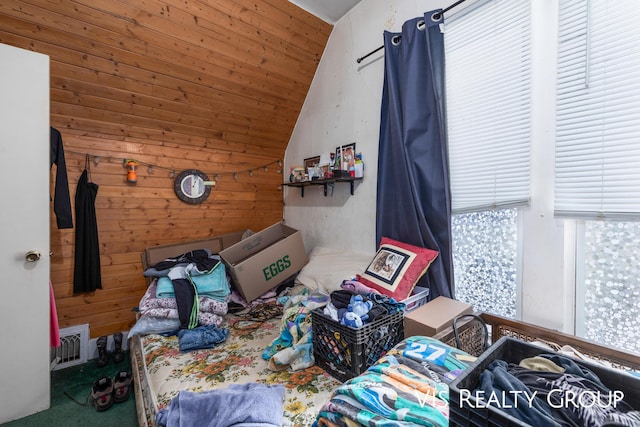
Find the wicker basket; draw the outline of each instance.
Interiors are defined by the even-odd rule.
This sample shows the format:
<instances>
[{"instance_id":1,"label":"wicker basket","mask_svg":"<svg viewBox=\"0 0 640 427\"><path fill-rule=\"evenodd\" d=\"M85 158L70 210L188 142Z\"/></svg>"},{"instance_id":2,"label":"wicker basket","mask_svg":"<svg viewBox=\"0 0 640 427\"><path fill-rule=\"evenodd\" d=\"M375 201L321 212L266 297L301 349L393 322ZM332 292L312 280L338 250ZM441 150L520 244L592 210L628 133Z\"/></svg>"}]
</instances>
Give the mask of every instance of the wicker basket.
<instances>
[{"instance_id":1,"label":"wicker basket","mask_svg":"<svg viewBox=\"0 0 640 427\"><path fill-rule=\"evenodd\" d=\"M480 313L475 315L464 315L454 319L452 326L437 334L433 337L449 345L460 349L476 357L481 355L487 348L489 344L489 326Z\"/></svg>"},{"instance_id":2,"label":"wicker basket","mask_svg":"<svg viewBox=\"0 0 640 427\"><path fill-rule=\"evenodd\" d=\"M571 335L523 322L485 313L476 313L486 324L491 336L490 342L495 344L501 337L506 336L528 342L538 341L544 343L557 350L566 344L588 358L608 363L613 367L625 370L631 370L640 372L640 356L628 353L618 349L608 347ZM468 319L458 326L458 331L460 346L456 345L454 329L450 327L433 337L454 347L458 347L471 355L478 356L482 353L484 331L480 322Z\"/></svg>"}]
</instances>

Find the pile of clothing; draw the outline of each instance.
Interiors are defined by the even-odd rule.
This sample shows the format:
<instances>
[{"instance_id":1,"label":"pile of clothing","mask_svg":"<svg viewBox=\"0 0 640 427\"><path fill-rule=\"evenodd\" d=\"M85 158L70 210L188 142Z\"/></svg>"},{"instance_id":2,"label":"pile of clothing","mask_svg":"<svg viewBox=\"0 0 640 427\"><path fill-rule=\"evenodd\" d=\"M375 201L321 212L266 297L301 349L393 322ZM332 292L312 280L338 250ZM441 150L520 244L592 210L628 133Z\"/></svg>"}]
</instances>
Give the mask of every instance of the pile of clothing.
<instances>
[{"instance_id":1,"label":"pile of clothing","mask_svg":"<svg viewBox=\"0 0 640 427\"><path fill-rule=\"evenodd\" d=\"M145 270L144 276L156 278L143 298L140 308L142 314L171 317L176 315L180 322L180 328L193 328L201 324L214 324L219 325L227 311L226 299L230 292L230 286L224 265L218 255L212 255L208 249L199 249L182 254L174 258L168 258ZM200 316L201 311L212 316ZM169 311L174 309L173 303L176 311Z\"/></svg>"},{"instance_id":2,"label":"pile of clothing","mask_svg":"<svg viewBox=\"0 0 640 427\"><path fill-rule=\"evenodd\" d=\"M198 348L210 348L227 338L228 331L219 327L224 321L223 317L228 311L228 299L231 292L230 279L226 273L225 267L218 255L214 255L207 249L198 249L162 261L145 270L144 276L153 278L139 305L140 317L130 332L129 337L137 334L154 333L176 333L181 339L181 350L188 351Z\"/></svg>"},{"instance_id":3,"label":"pile of clothing","mask_svg":"<svg viewBox=\"0 0 640 427\"><path fill-rule=\"evenodd\" d=\"M459 376L476 358L431 337L413 336L402 341L364 372L341 385L334 392L330 400L323 405L312 427L359 426L416 426L449 427L449 383Z\"/></svg>"},{"instance_id":4,"label":"pile of clothing","mask_svg":"<svg viewBox=\"0 0 640 427\"><path fill-rule=\"evenodd\" d=\"M634 410L624 398L624 392L608 388L593 371L569 358L562 355L550 353L523 359L517 364L498 359L492 362L480 375L480 384L474 394L488 397L497 396L501 398L490 401L492 405L498 407L515 418L531 425L541 425L557 427L566 426L578 427L582 426L631 427L640 425L640 411Z\"/></svg>"},{"instance_id":5,"label":"pile of clothing","mask_svg":"<svg viewBox=\"0 0 640 427\"><path fill-rule=\"evenodd\" d=\"M342 282L340 290L333 291L330 295L330 302L324 307L323 314L340 324L356 328L359 328L368 323L370 323L383 316L399 312L405 310L405 304L397 301L390 297L383 295L378 292L355 280L348 280Z\"/></svg>"}]
</instances>

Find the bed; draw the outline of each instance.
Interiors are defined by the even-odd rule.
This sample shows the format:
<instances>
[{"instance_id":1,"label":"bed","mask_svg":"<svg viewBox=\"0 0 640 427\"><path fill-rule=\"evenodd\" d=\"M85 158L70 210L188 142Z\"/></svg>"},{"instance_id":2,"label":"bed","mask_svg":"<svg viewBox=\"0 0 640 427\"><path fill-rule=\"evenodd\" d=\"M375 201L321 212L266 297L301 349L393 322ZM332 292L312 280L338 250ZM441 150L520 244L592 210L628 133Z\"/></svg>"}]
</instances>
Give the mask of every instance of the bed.
<instances>
[{"instance_id":1,"label":"bed","mask_svg":"<svg viewBox=\"0 0 640 427\"><path fill-rule=\"evenodd\" d=\"M232 332L223 345L212 349L180 353L177 336L165 336L157 334L139 335L132 338L130 344L137 410L140 426L155 426L157 412L167 406L180 390L203 391L226 387L230 384L255 382L267 384L285 384L286 390L284 408L285 426L311 426L320 408L340 383L316 366L298 371L283 370L278 372L270 370L266 360L262 360L262 352L279 334L280 317L276 317L259 323L247 320L243 317L228 314L226 319Z\"/></svg>"},{"instance_id":2,"label":"bed","mask_svg":"<svg viewBox=\"0 0 640 427\"><path fill-rule=\"evenodd\" d=\"M226 387L231 384L254 382L266 384L285 384L284 426L311 426L319 420L321 426L333 425L340 412L349 411L344 404L337 407L334 402L355 399L365 402L391 394L414 405L413 414L419 417L436 416L433 425L446 426L448 410L446 406L447 382L452 379L474 359L466 353L428 337L412 337L402 341L368 371L344 385L316 365L300 371L283 370L277 371L270 370L266 361L261 358L263 349L277 337L280 321L279 317L262 322L258 325L239 316L228 315L228 321L232 328L232 333L222 346L207 350L199 350L187 353L180 352L176 336L165 336L157 334L139 335L132 338L130 345L138 418L140 426L155 426L158 411L166 408L180 390L204 391ZM428 376L434 372L420 367L429 357L427 350L447 349L444 359L456 369L448 367L442 377L445 381L438 383ZM359 419L367 419L373 417L365 411L360 411Z\"/></svg>"},{"instance_id":3,"label":"bed","mask_svg":"<svg viewBox=\"0 0 640 427\"><path fill-rule=\"evenodd\" d=\"M253 302L252 306L233 314L227 312L221 325L230 332L223 344L210 349L181 352L178 337L155 333L136 334L130 338L129 344L139 426L156 426L157 413L167 408L172 399L185 390L199 392L224 389L233 383L285 384L284 415L283 426L309 426L315 418L321 405L327 401L331 393L340 383L317 366L295 371L284 369L277 371L270 369L267 361L262 358L263 351L280 335L282 307L273 298ZM240 241L245 236L252 235L248 230L194 241L151 247L141 253L144 271L169 257L200 249L206 249L215 254ZM149 280L149 288L153 288L153 281ZM140 319L132 330L137 329Z\"/></svg>"},{"instance_id":4,"label":"bed","mask_svg":"<svg viewBox=\"0 0 640 427\"><path fill-rule=\"evenodd\" d=\"M185 353L180 351L177 337L158 334L137 335L130 340L130 348L139 424L143 426L155 426L157 413L166 408L182 389L199 392L227 387L231 384L255 383L284 385L286 390L284 405L284 426L310 426L320 420L319 426L333 426L342 411L361 420L376 418L362 409L356 416L348 401L355 399L365 403L383 397L394 396L394 402L411 402L413 409L410 415L431 420L435 426L446 426L448 412L446 395L448 391L446 383L454 378L475 358L464 352L429 337L412 337L404 340L392 349L369 370L345 385L316 365L297 371L288 370L272 371L262 356L263 351L279 334L281 317L260 321L248 320L243 316L227 314L226 320L232 332L222 346ZM431 359L434 351L443 353L441 366L431 370L422 366ZM436 382L429 376L438 371L442 381ZM373 407L374 411L381 412L381 407ZM393 404L389 410L397 409Z\"/></svg>"},{"instance_id":5,"label":"bed","mask_svg":"<svg viewBox=\"0 0 640 427\"><path fill-rule=\"evenodd\" d=\"M211 349L180 352L178 337L153 333L133 336L129 343L139 424L143 426L156 426L156 417L182 391L189 390L197 393L223 389L232 384L252 383L285 386L282 426L349 426L366 423L370 425L448 425L448 384L476 359L478 339L477 323L469 322L461 326L457 342L451 329L433 338L412 336L403 340L368 370L343 384L316 365L299 370L275 369L263 357L263 351L279 336L283 322L274 301L264 301L261 308L271 316L255 316L256 310L224 315L224 325L231 332L224 343ZM503 334L530 341L536 339L570 345L581 354L605 360L617 367L640 369L638 358L553 331L498 317L482 314L482 318L492 332L494 342ZM331 292L330 286L362 270L371 259L371 255L351 253L348 259L331 249L317 248L310 253L309 263L298 275L293 289ZM241 233L224 238L151 248L142 256L145 268L161 258L205 245L214 252L240 240ZM393 418L400 407L411 420L408 424L404 424ZM440 360L442 364L429 365L435 360Z\"/></svg>"},{"instance_id":6,"label":"bed","mask_svg":"<svg viewBox=\"0 0 640 427\"><path fill-rule=\"evenodd\" d=\"M279 336L283 322L280 316L263 319L240 312L235 314L226 313L223 325L231 331L224 343L211 349L181 352L178 337L154 333L137 334L131 337L129 343L139 424L143 426L157 426L156 419L159 412L165 411L173 399L182 391L204 392L224 389L233 384L256 383L269 385L276 384L284 385L285 389L283 426L309 426L316 422L319 412L342 383L316 365L299 370L283 368L275 370L262 358L264 350ZM298 275L290 293L295 295L299 291L330 293L344 279L351 278L362 272L371 260L371 254L340 253L334 249L316 247L311 251L309 262ZM142 255L143 266L145 270L166 258L201 248L207 248L214 254L241 240L244 233L235 234L197 241L149 248ZM276 309L275 302L265 302L271 305L267 312L271 312Z\"/></svg>"}]
</instances>

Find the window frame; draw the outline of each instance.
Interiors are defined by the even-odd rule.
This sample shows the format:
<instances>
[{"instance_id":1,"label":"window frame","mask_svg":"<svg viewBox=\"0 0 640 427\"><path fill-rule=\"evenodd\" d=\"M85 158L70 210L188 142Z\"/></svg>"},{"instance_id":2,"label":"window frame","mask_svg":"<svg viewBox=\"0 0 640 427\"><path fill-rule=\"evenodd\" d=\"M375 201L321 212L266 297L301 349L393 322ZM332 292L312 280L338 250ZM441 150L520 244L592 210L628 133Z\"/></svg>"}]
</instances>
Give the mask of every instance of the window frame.
<instances>
[{"instance_id":1,"label":"window frame","mask_svg":"<svg viewBox=\"0 0 640 427\"><path fill-rule=\"evenodd\" d=\"M530 205L518 208L518 235L516 307L517 319L578 336L585 336L585 311L584 282L585 266L579 263L584 261L585 219L555 216L555 177L556 94L557 88L556 75L558 50L559 0L531 0L532 79L531 86L531 160Z\"/></svg>"},{"instance_id":2,"label":"window frame","mask_svg":"<svg viewBox=\"0 0 640 427\"><path fill-rule=\"evenodd\" d=\"M555 126L555 67L557 56L557 25L549 27L549 22L558 23L558 9L556 0L530 0L531 16L531 149L530 205L518 208L518 254L516 254L518 275L516 295L517 319L568 332L568 327L573 328L573 322L566 322L572 317L566 313L573 312L573 301L569 301L571 280L567 280L565 273L565 234L564 221L554 218L553 209ZM547 65L542 68L538 64Z\"/></svg>"}]
</instances>

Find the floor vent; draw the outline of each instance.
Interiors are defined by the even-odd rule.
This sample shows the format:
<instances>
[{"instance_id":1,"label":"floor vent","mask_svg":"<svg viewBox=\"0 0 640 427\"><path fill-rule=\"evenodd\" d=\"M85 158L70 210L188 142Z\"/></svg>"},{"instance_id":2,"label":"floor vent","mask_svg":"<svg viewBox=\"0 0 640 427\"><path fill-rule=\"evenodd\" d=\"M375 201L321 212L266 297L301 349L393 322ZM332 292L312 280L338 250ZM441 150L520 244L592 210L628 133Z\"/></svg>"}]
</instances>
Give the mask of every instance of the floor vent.
<instances>
[{"instance_id":1,"label":"floor vent","mask_svg":"<svg viewBox=\"0 0 640 427\"><path fill-rule=\"evenodd\" d=\"M51 349L51 368L54 370L61 369L79 364L86 363L88 356L89 325L85 324L62 329L60 331L60 339L61 343L60 347Z\"/></svg>"}]
</instances>

